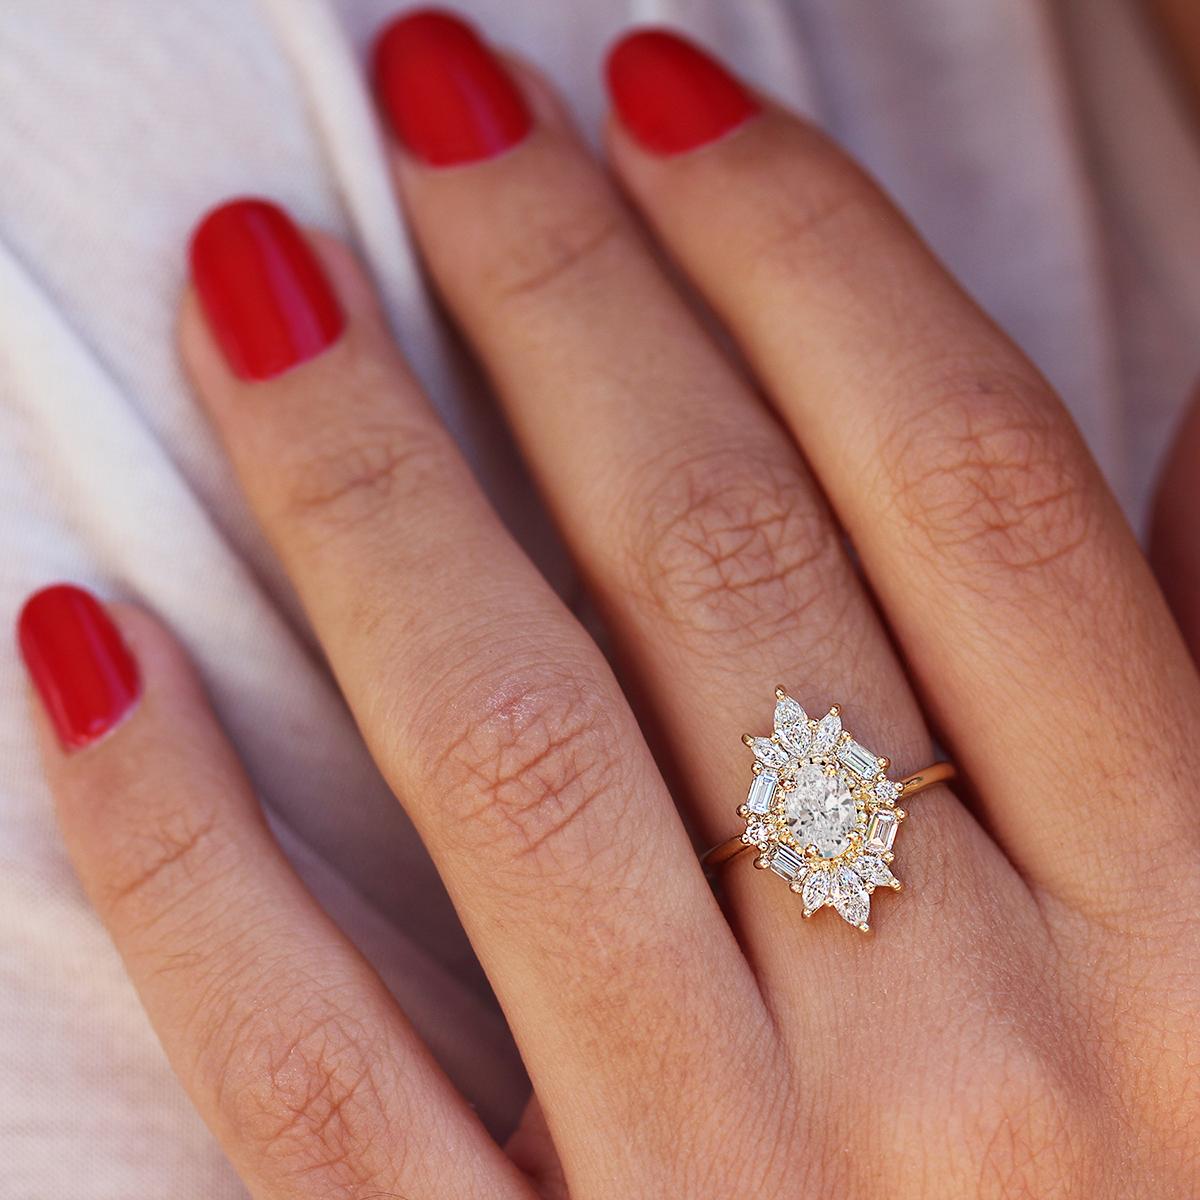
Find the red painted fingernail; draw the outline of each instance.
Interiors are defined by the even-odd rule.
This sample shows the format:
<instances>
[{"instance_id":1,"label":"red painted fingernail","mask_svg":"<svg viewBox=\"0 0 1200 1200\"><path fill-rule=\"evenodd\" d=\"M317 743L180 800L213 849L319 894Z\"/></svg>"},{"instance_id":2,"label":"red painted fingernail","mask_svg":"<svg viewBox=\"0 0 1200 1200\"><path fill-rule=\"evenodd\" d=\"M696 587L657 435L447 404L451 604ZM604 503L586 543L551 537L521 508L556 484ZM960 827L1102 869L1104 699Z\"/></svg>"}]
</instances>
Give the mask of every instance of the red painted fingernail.
<instances>
[{"instance_id":1,"label":"red painted fingernail","mask_svg":"<svg viewBox=\"0 0 1200 1200\"><path fill-rule=\"evenodd\" d=\"M761 111L760 105L735 77L704 51L675 33L661 29L643 29L627 35L610 51L606 70L608 85L619 117L626 128L647 151L666 156L684 153L721 137Z\"/></svg>"},{"instance_id":2,"label":"red painted fingernail","mask_svg":"<svg viewBox=\"0 0 1200 1200\"><path fill-rule=\"evenodd\" d=\"M341 336L345 324L341 309L317 259L290 217L279 207L262 199L244 198L229 202L208 213L192 236L190 255L192 277L211 330L233 372L243 379L262 382L320 354Z\"/></svg>"},{"instance_id":3,"label":"red painted fingernail","mask_svg":"<svg viewBox=\"0 0 1200 1200\"><path fill-rule=\"evenodd\" d=\"M132 707L141 693L138 668L114 625L93 595L73 585L59 584L41 590L28 599L18 619L18 643L28 671L63 745L69 749L84 747L111 730Z\"/></svg>"},{"instance_id":4,"label":"red painted fingernail","mask_svg":"<svg viewBox=\"0 0 1200 1200\"><path fill-rule=\"evenodd\" d=\"M523 140L534 124L527 105L502 64L467 23L446 11L424 10L405 15L388 26L375 42L374 71L379 102L398 138L412 154L433 167L471 163L498 155Z\"/></svg>"}]
</instances>

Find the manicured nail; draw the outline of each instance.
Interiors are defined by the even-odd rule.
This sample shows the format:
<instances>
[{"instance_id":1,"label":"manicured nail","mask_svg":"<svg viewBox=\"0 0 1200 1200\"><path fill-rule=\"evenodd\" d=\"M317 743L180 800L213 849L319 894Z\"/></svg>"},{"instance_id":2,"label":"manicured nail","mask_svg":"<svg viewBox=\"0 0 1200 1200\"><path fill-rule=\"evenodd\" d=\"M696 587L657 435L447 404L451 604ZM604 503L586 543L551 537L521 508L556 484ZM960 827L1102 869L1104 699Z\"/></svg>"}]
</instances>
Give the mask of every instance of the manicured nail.
<instances>
[{"instance_id":1,"label":"manicured nail","mask_svg":"<svg viewBox=\"0 0 1200 1200\"><path fill-rule=\"evenodd\" d=\"M388 26L375 44L374 71L379 102L397 137L413 155L431 166L461 165L493 157L520 143L533 126L529 109L505 68L468 24L448 12L424 10L405 15Z\"/></svg>"},{"instance_id":2,"label":"manicured nail","mask_svg":"<svg viewBox=\"0 0 1200 1200\"><path fill-rule=\"evenodd\" d=\"M86 746L112 729L135 704L140 691L139 670L118 631L94 596L76 586L60 584L42 589L27 600L18 619L18 641L25 665L62 744L70 750Z\"/></svg>"},{"instance_id":3,"label":"manicured nail","mask_svg":"<svg viewBox=\"0 0 1200 1200\"><path fill-rule=\"evenodd\" d=\"M684 153L720 138L761 111L759 104L732 74L700 48L676 34L662 29L644 29L625 36L609 53L606 72L609 88L621 122L643 148L655 154L667 156Z\"/></svg>"},{"instance_id":4,"label":"manicured nail","mask_svg":"<svg viewBox=\"0 0 1200 1200\"><path fill-rule=\"evenodd\" d=\"M345 325L340 306L313 252L289 216L277 206L261 199L245 198L229 202L208 213L194 233L190 248L191 272L208 324L232 371L244 380L265 381L318 355L339 338Z\"/></svg>"}]
</instances>

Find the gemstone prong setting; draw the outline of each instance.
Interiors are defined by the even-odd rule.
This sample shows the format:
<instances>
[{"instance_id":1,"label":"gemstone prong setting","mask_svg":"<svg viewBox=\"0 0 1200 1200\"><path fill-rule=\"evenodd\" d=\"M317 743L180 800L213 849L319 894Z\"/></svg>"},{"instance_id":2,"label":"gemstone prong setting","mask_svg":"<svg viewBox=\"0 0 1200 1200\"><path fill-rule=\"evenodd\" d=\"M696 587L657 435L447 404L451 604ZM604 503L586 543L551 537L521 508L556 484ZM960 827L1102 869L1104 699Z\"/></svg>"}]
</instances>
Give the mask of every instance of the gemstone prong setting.
<instances>
[{"instance_id":1,"label":"gemstone prong setting","mask_svg":"<svg viewBox=\"0 0 1200 1200\"><path fill-rule=\"evenodd\" d=\"M893 874L895 837L908 812L895 802L955 777L953 765L940 761L897 781L888 777L892 761L865 748L843 725L841 705L831 705L822 718L812 718L781 686L776 689L772 732L765 736L743 735L742 740L754 755L749 793L735 811L745 823L743 830L706 852L701 862L713 868L753 848L753 866L779 876L800 899L800 914L807 921L821 908L833 908L846 923L868 933L872 898L881 890L902 891L901 881Z\"/></svg>"},{"instance_id":2,"label":"gemstone prong setting","mask_svg":"<svg viewBox=\"0 0 1200 1200\"><path fill-rule=\"evenodd\" d=\"M832 703L822 717L813 719L782 685L775 690L776 703L773 730L766 736L743 735L742 741L755 755L750 793L737 811L747 822L741 841L758 848L755 866L783 877L791 892L802 896L802 917L809 919L821 908L832 907L849 924L866 933L872 896L882 887L899 891L899 881L891 874L892 844L905 812L894 805L904 786L886 777L892 761L864 747L843 724L841 705Z\"/></svg>"}]
</instances>

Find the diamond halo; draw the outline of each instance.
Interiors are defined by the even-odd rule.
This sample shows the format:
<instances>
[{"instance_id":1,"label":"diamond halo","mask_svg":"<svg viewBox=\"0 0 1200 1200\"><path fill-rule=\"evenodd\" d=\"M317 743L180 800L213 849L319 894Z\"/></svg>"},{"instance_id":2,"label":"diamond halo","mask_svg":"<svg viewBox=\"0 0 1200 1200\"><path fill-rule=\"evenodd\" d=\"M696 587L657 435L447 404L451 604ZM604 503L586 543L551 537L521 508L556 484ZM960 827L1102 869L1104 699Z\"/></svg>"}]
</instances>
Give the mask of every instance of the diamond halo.
<instances>
[{"instance_id":1,"label":"diamond halo","mask_svg":"<svg viewBox=\"0 0 1200 1200\"><path fill-rule=\"evenodd\" d=\"M742 741L755 753L754 776L747 799L737 813L747 821L741 842L758 850L755 865L779 875L800 898L805 919L828 906L854 927L867 932L872 894L881 886L899 891L901 884L892 871L894 838L907 813L896 805L906 785L888 778L889 760L866 749L842 725L842 709L835 704L819 719L810 718L801 705L781 687L777 691L772 735L762 737L745 736Z\"/></svg>"}]
</instances>

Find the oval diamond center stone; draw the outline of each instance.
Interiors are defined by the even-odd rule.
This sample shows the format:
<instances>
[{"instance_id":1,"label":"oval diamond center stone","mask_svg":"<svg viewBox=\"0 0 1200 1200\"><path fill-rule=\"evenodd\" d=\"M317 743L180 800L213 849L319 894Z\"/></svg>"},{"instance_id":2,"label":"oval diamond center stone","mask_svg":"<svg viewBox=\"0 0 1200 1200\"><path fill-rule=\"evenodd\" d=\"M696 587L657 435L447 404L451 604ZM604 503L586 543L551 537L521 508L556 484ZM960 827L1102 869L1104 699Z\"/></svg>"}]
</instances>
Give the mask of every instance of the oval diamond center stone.
<instances>
[{"instance_id":1,"label":"oval diamond center stone","mask_svg":"<svg viewBox=\"0 0 1200 1200\"><path fill-rule=\"evenodd\" d=\"M787 823L801 848L813 844L822 858L832 859L850 846L849 834L856 824L857 812L847 777L842 771L828 776L821 767L814 764L806 764L798 773L796 786L787 799L785 813Z\"/></svg>"}]
</instances>

